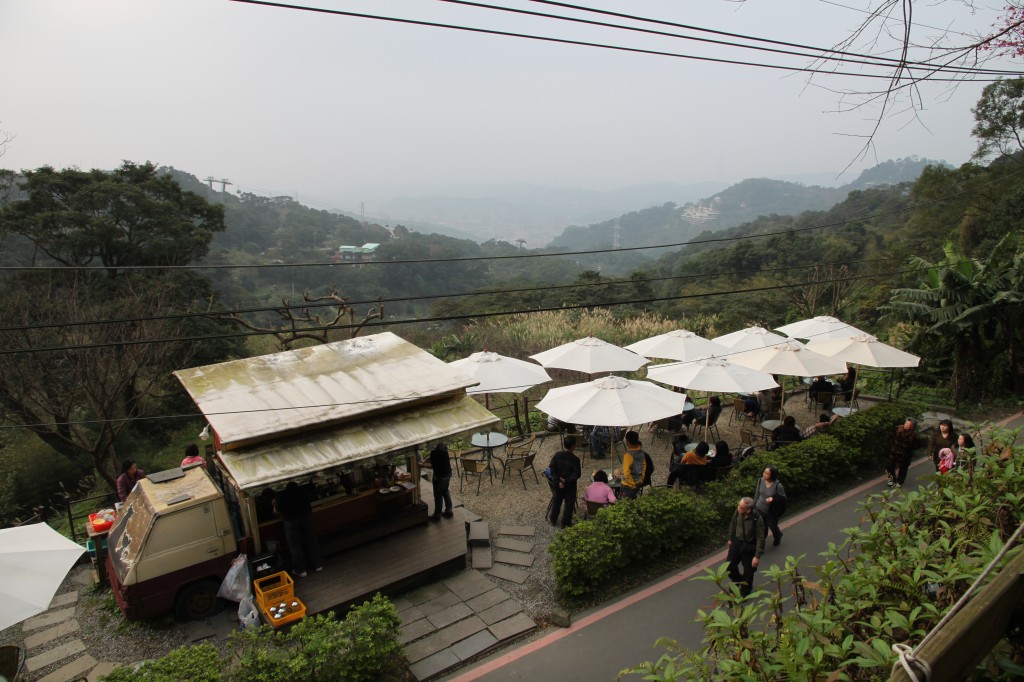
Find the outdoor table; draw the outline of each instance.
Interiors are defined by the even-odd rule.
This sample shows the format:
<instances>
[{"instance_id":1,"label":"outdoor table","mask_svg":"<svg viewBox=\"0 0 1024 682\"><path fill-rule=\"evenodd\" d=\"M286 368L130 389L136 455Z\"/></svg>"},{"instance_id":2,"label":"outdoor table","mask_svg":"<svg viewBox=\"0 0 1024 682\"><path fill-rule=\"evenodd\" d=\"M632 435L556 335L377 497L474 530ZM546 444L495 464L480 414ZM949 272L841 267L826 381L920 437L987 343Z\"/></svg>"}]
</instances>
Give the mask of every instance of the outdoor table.
<instances>
[{"instance_id":1,"label":"outdoor table","mask_svg":"<svg viewBox=\"0 0 1024 682\"><path fill-rule=\"evenodd\" d=\"M492 460L493 456L493 449L507 444L509 439L505 434L497 432L491 432L487 433L475 433L471 438L471 442L473 446L483 448L489 468L494 469Z\"/></svg>"},{"instance_id":2,"label":"outdoor table","mask_svg":"<svg viewBox=\"0 0 1024 682\"><path fill-rule=\"evenodd\" d=\"M761 423L762 428L766 431L774 431L774 429L782 425L782 420L766 420Z\"/></svg>"},{"instance_id":3,"label":"outdoor table","mask_svg":"<svg viewBox=\"0 0 1024 682\"><path fill-rule=\"evenodd\" d=\"M838 407L832 409L833 414L838 415L845 418L856 412L856 408L844 407Z\"/></svg>"}]
</instances>

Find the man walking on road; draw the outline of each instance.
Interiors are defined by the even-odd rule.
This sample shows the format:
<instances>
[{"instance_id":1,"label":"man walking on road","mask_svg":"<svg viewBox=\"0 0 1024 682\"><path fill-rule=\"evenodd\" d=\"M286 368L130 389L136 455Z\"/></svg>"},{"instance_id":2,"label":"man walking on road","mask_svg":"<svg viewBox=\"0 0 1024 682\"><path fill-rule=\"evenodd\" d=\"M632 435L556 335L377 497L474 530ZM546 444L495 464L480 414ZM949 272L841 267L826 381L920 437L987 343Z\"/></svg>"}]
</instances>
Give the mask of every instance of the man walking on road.
<instances>
[{"instance_id":1,"label":"man walking on road","mask_svg":"<svg viewBox=\"0 0 1024 682\"><path fill-rule=\"evenodd\" d=\"M741 598L745 598L751 593L753 585L753 574L759 564L759 560L764 551L766 532L763 517L754 511L754 500L748 496L740 500L729 527L728 538L728 574L733 583L739 585ZM742 567L742 574L738 569Z\"/></svg>"},{"instance_id":2,"label":"man walking on road","mask_svg":"<svg viewBox=\"0 0 1024 682\"><path fill-rule=\"evenodd\" d=\"M897 426L895 436L890 451L886 468L888 475L888 487L900 487L904 484L914 451L921 445L922 440L916 431L917 420L908 417L902 426Z\"/></svg>"},{"instance_id":3,"label":"man walking on road","mask_svg":"<svg viewBox=\"0 0 1024 682\"><path fill-rule=\"evenodd\" d=\"M569 435L563 441L563 450L556 452L549 466L553 483L554 496L551 507L550 520L553 526L557 523L560 508L564 502L564 510L562 514L561 527L566 528L571 524L576 502L577 492L577 482L581 475L581 463L578 457L573 452L576 446L576 437Z\"/></svg>"}]
</instances>

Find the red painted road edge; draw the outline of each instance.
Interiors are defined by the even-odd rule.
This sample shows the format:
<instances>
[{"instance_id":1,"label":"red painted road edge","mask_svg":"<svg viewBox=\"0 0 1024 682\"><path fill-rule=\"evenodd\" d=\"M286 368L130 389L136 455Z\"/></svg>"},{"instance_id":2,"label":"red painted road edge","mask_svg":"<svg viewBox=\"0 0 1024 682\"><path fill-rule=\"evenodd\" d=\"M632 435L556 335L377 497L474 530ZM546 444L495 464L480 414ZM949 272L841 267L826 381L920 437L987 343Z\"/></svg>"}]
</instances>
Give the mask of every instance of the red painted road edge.
<instances>
[{"instance_id":1,"label":"red painted road edge","mask_svg":"<svg viewBox=\"0 0 1024 682\"><path fill-rule=\"evenodd\" d=\"M495 658L452 678L450 682L470 682L520 659L565 637L576 634L588 626L698 574L725 561L728 553L725 549L699 563L649 586L638 592L602 608L576 621L568 628L561 628ZM786 529L837 504L864 493L878 486L887 479L885 475L871 480L826 502L801 513L779 525L781 529ZM915 467L929 460L923 457L911 466Z\"/></svg>"}]
</instances>

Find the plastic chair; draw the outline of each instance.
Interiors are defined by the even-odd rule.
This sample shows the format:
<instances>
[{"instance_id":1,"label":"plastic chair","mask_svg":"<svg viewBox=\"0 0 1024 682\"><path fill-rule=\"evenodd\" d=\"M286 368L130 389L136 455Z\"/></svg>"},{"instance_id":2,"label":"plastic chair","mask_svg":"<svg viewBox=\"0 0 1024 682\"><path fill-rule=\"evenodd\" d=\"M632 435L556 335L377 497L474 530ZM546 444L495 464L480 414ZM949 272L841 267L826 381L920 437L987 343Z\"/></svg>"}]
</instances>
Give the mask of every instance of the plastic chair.
<instances>
[{"instance_id":1,"label":"plastic chair","mask_svg":"<svg viewBox=\"0 0 1024 682\"><path fill-rule=\"evenodd\" d=\"M504 482L506 473L510 470L517 472L520 476L525 490L527 489L525 481L525 476L524 472L528 470L532 471L536 481L539 485L539 480L534 464L536 453L531 453L518 457L508 457L504 464L502 475L502 483Z\"/></svg>"},{"instance_id":2,"label":"plastic chair","mask_svg":"<svg viewBox=\"0 0 1024 682\"><path fill-rule=\"evenodd\" d=\"M460 494L463 490L463 481L467 479L471 476L476 476L478 480L477 495L479 495L482 478L485 473L490 477L490 481L493 486L493 473L489 463L486 459L480 459L463 456L460 460L461 465L460 486Z\"/></svg>"},{"instance_id":3,"label":"plastic chair","mask_svg":"<svg viewBox=\"0 0 1024 682\"><path fill-rule=\"evenodd\" d=\"M2 675L10 682L16 682L21 681L26 659L25 650L21 645L15 644L6 645L0 646L0 675Z\"/></svg>"},{"instance_id":4,"label":"plastic chair","mask_svg":"<svg viewBox=\"0 0 1024 682\"><path fill-rule=\"evenodd\" d=\"M733 397L733 410L730 416L730 424L731 424L737 421L743 422L746 418L745 403L744 399L740 397Z\"/></svg>"}]
</instances>

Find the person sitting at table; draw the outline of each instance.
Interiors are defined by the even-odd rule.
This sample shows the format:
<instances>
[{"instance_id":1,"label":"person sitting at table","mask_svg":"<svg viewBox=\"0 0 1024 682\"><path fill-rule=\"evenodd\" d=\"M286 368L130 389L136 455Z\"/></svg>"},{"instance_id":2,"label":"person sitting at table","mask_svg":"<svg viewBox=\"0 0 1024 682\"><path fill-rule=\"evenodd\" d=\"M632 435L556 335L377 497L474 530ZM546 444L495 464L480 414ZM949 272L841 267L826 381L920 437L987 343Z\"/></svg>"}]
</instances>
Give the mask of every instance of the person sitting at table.
<instances>
[{"instance_id":1,"label":"person sitting at table","mask_svg":"<svg viewBox=\"0 0 1024 682\"><path fill-rule=\"evenodd\" d=\"M607 473L602 470L597 470L593 476L593 482L586 489L584 493L584 500L590 502L599 504L606 506L616 503L616 498L614 492L608 484L609 479Z\"/></svg>"},{"instance_id":2,"label":"person sitting at table","mask_svg":"<svg viewBox=\"0 0 1024 682\"><path fill-rule=\"evenodd\" d=\"M840 381L836 389L837 394L842 395L845 402L849 403L851 401L856 381L855 369L849 368L847 373Z\"/></svg>"},{"instance_id":3,"label":"person sitting at table","mask_svg":"<svg viewBox=\"0 0 1024 682\"><path fill-rule=\"evenodd\" d=\"M722 410L721 400L719 396L712 396L709 400L709 406L706 410L702 408L695 408L683 413L681 423L688 428L695 420L701 423L715 423Z\"/></svg>"},{"instance_id":4,"label":"person sitting at table","mask_svg":"<svg viewBox=\"0 0 1024 682\"><path fill-rule=\"evenodd\" d=\"M803 440L803 437L800 430L796 425L795 418L791 415L785 417L782 424L774 429L772 433L772 447L769 449L777 449L778 447Z\"/></svg>"},{"instance_id":5,"label":"person sitting at table","mask_svg":"<svg viewBox=\"0 0 1024 682\"><path fill-rule=\"evenodd\" d=\"M624 496L630 499L636 498L644 481L647 467L646 462L647 454L643 449L638 432L629 430L625 435L624 440L627 449L623 457L623 475L622 479Z\"/></svg>"},{"instance_id":6,"label":"person sitting at table","mask_svg":"<svg viewBox=\"0 0 1024 682\"><path fill-rule=\"evenodd\" d=\"M123 503L135 486L137 482L146 477L144 471L138 468L134 460L127 459L122 462L121 472L116 480L116 490L119 502Z\"/></svg>"},{"instance_id":7,"label":"person sitting at table","mask_svg":"<svg viewBox=\"0 0 1024 682\"><path fill-rule=\"evenodd\" d=\"M834 393L834 385L823 376L815 377L809 388L809 392L812 397L820 393L825 394L830 394Z\"/></svg>"},{"instance_id":8,"label":"person sitting at table","mask_svg":"<svg viewBox=\"0 0 1024 682\"><path fill-rule=\"evenodd\" d=\"M823 413L819 415L817 423L808 427L801 432L804 439L819 433L823 432L840 418L838 414L833 414L830 418L828 414Z\"/></svg>"},{"instance_id":9,"label":"person sitting at table","mask_svg":"<svg viewBox=\"0 0 1024 682\"><path fill-rule=\"evenodd\" d=\"M591 458L596 459L604 459L607 455L611 445L612 435L612 428L607 426L594 426L590 434Z\"/></svg>"},{"instance_id":10,"label":"person sitting at table","mask_svg":"<svg viewBox=\"0 0 1024 682\"><path fill-rule=\"evenodd\" d=\"M686 452L687 438L686 434L677 434L672 437L671 446L672 444L672 451L670 455L669 469L670 471L681 462L682 459Z\"/></svg>"},{"instance_id":11,"label":"person sitting at table","mask_svg":"<svg viewBox=\"0 0 1024 682\"><path fill-rule=\"evenodd\" d=\"M710 447L707 442L701 441L695 445L694 450L687 452L681 461L681 465L708 465L709 461L707 456L710 451Z\"/></svg>"},{"instance_id":12,"label":"person sitting at table","mask_svg":"<svg viewBox=\"0 0 1024 682\"><path fill-rule=\"evenodd\" d=\"M752 420L756 420L761 414L761 406L757 394L749 395L743 398L744 405L743 409L746 416Z\"/></svg>"},{"instance_id":13,"label":"person sitting at table","mask_svg":"<svg viewBox=\"0 0 1024 682\"><path fill-rule=\"evenodd\" d=\"M715 456L709 461L709 466L716 467L727 467L732 465L733 461L733 457L730 451L728 443L720 440L715 445Z\"/></svg>"}]
</instances>

